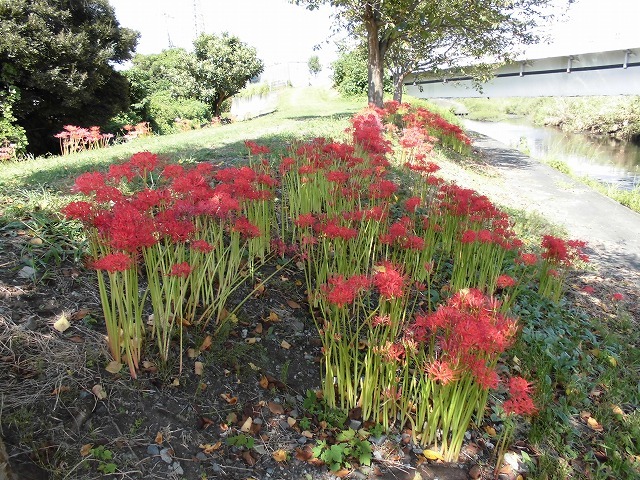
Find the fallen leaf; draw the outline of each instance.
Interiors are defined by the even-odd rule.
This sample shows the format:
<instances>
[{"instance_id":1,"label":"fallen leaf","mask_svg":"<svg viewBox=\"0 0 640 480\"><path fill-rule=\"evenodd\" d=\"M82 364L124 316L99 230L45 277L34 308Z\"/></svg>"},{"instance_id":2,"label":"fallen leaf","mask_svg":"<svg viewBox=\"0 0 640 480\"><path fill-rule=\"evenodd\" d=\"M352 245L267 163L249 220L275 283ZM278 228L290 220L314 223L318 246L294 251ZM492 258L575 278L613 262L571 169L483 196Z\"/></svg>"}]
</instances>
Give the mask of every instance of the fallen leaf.
<instances>
[{"instance_id":1,"label":"fallen leaf","mask_svg":"<svg viewBox=\"0 0 640 480\"><path fill-rule=\"evenodd\" d=\"M265 291L265 287L264 283L260 282L254 286L254 296L257 297L261 296L264 292Z\"/></svg>"},{"instance_id":2,"label":"fallen leaf","mask_svg":"<svg viewBox=\"0 0 640 480\"><path fill-rule=\"evenodd\" d=\"M89 443L91 444L86 444L82 445L81 450L80 448L80 453L82 457L86 457L90 452L94 445L94 444Z\"/></svg>"},{"instance_id":3,"label":"fallen leaf","mask_svg":"<svg viewBox=\"0 0 640 480\"><path fill-rule=\"evenodd\" d=\"M226 420L227 424L234 424L237 422L238 418L236 413L235 412L231 412L227 415Z\"/></svg>"},{"instance_id":4,"label":"fallen leaf","mask_svg":"<svg viewBox=\"0 0 640 480\"><path fill-rule=\"evenodd\" d=\"M117 374L121 370L123 365L120 363L116 361L111 361L105 368L106 371L113 374Z\"/></svg>"},{"instance_id":5,"label":"fallen leaf","mask_svg":"<svg viewBox=\"0 0 640 480\"><path fill-rule=\"evenodd\" d=\"M298 303L292 300L287 300L287 304L293 309L299 309L302 307Z\"/></svg>"},{"instance_id":6,"label":"fallen leaf","mask_svg":"<svg viewBox=\"0 0 640 480\"><path fill-rule=\"evenodd\" d=\"M41 238L35 237L36 238L32 238L29 242L29 244L34 245L41 245L43 244L43 240Z\"/></svg>"},{"instance_id":7,"label":"fallen leaf","mask_svg":"<svg viewBox=\"0 0 640 480\"><path fill-rule=\"evenodd\" d=\"M350 474L351 472L350 470L346 469L342 469L336 472L333 472L333 476L334 475L339 478L343 478Z\"/></svg>"},{"instance_id":8,"label":"fallen leaf","mask_svg":"<svg viewBox=\"0 0 640 480\"><path fill-rule=\"evenodd\" d=\"M624 411L620 407L616 405L612 405L612 412L616 415L622 416L624 415Z\"/></svg>"},{"instance_id":9,"label":"fallen leaf","mask_svg":"<svg viewBox=\"0 0 640 480\"><path fill-rule=\"evenodd\" d=\"M85 339L84 337L77 335L76 335L69 337L68 340L74 343L84 343Z\"/></svg>"},{"instance_id":10,"label":"fallen leaf","mask_svg":"<svg viewBox=\"0 0 640 480\"><path fill-rule=\"evenodd\" d=\"M209 454L220 449L222 445L222 441L219 441L214 444L201 444L200 443L199 448L201 448L205 454Z\"/></svg>"},{"instance_id":11,"label":"fallen leaf","mask_svg":"<svg viewBox=\"0 0 640 480\"><path fill-rule=\"evenodd\" d=\"M296 448L294 457L298 460L305 462L309 460L313 457L313 453L310 447L302 449L300 448Z\"/></svg>"},{"instance_id":12,"label":"fallen leaf","mask_svg":"<svg viewBox=\"0 0 640 480\"><path fill-rule=\"evenodd\" d=\"M63 332L65 331L71 326L69 321L64 314L60 316L60 318L53 324L53 328L62 333Z\"/></svg>"},{"instance_id":13,"label":"fallen leaf","mask_svg":"<svg viewBox=\"0 0 640 480\"><path fill-rule=\"evenodd\" d=\"M197 360L194 364L194 373L199 376L201 376L203 373L204 365L202 362L198 361Z\"/></svg>"},{"instance_id":14,"label":"fallen leaf","mask_svg":"<svg viewBox=\"0 0 640 480\"><path fill-rule=\"evenodd\" d=\"M274 312L272 310L269 314L269 315L265 320L269 322L279 322L280 320L279 316Z\"/></svg>"},{"instance_id":15,"label":"fallen leaf","mask_svg":"<svg viewBox=\"0 0 640 480\"><path fill-rule=\"evenodd\" d=\"M244 433L248 433L251 429L251 428L253 421L251 417L248 417L243 424L240 429L240 431Z\"/></svg>"},{"instance_id":16,"label":"fallen leaf","mask_svg":"<svg viewBox=\"0 0 640 480\"><path fill-rule=\"evenodd\" d=\"M238 399L239 398L235 397L228 393L224 393L220 395L227 403L232 404L232 405L237 403Z\"/></svg>"},{"instance_id":17,"label":"fallen leaf","mask_svg":"<svg viewBox=\"0 0 640 480\"><path fill-rule=\"evenodd\" d=\"M250 338L246 338L245 341L248 344L254 344L256 343L258 339L255 337L248 337Z\"/></svg>"},{"instance_id":18,"label":"fallen leaf","mask_svg":"<svg viewBox=\"0 0 640 480\"><path fill-rule=\"evenodd\" d=\"M100 384L97 384L93 386L91 392L95 395L98 400L103 400L107 398L107 395L103 388Z\"/></svg>"},{"instance_id":19,"label":"fallen leaf","mask_svg":"<svg viewBox=\"0 0 640 480\"><path fill-rule=\"evenodd\" d=\"M268 402L268 407L271 413L274 414L284 414L284 409L282 405L278 403L272 402Z\"/></svg>"},{"instance_id":20,"label":"fallen leaf","mask_svg":"<svg viewBox=\"0 0 640 480\"><path fill-rule=\"evenodd\" d=\"M251 369L255 371L259 371L260 369L260 367L259 367L253 363L252 362L248 362L248 365Z\"/></svg>"},{"instance_id":21,"label":"fallen leaf","mask_svg":"<svg viewBox=\"0 0 640 480\"><path fill-rule=\"evenodd\" d=\"M301 431L301 435L307 438L312 439L314 434L307 430L306 430L302 432Z\"/></svg>"},{"instance_id":22,"label":"fallen leaf","mask_svg":"<svg viewBox=\"0 0 640 480\"><path fill-rule=\"evenodd\" d=\"M494 427L490 426L485 426L484 429L487 434L491 437L496 437L497 435L496 429Z\"/></svg>"},{"instance_id":23,"label":"fallen leaf","mask_svg":"<svg viewBox=\"0 0 640 480\"><path fill-rule=\"evenodd\" d=\"M413 480L423 480L423 479L422 475L418 472L417 471L412 479Z\"/></svg>"},{"instance_id":24,"label":"fallen leaf","mask_svg":"<svg viewBox=\"0 0 640 480\"><path fill-rule=\"evenodd\" d=\"M51 395L59 395L62 393L67 392L71 390L71 388L67 386L60 386L52 391Z\"/></svg>"},{"instance_id":25,"label":"fallen leaf","mask_svg":"<svg viewBox=\"0 0 640 480\"><path fill-rule=\"evenodd\" d=\"M253 466L256 462L256 461L251 454L251 452L249 451L244 451L242 454L242 456L245 461L249 466Z\"/></svg>"},{"instance_id":26,"label":"fallen leaf","mask_svg":"<svg viewBox=\"0 0 640 480\"><path fill-rule=\"evenodd\" d=\"M282 348L287 349L287 350L291 348L291 344L284 340L282 340L281 345Z\"/></svg>"},{"instance_id":27,"label":"fallen leaf","mask_svg":"<svg viewBox=\"0 0 640 480\"><path fill-rule=\"evenodd\" d=\"M296 419L292 417L288 417L287 420L288 425L291 427L292 427L296 424L297 420Z\"/></svg>"},{"instance_id":28,"label":"fallen leaf","mask_svg":"<svg viewBox=\"0 0 640 480\"><path fill-rule=\"evenodd\" d=\"M269 381L266 376L262 375L259 381L259 383L260 387L264 389L268 389L269 383Z\"/></svg>"},{"instance_id":29,"label":"fallen leaf","mask_svg":"<svg viewBox=\"0 0 640 480\"><path fill-rule=\"evenodd\" d=\"M597 432L603 431L603 427L595 418L591 417L590 416L587 420L587 422L588 426L595 431L599 431Z\"/></svg>"},{"instance_id":30,"label":"fallen leaf","mask_svg":"<svg viewBox=\"0 0 640 480\"><path fill-rule=\"evenodd\" d=\"M90 309L86 308L84 308L75 312L70 316L71 320L81 320L87 316L90 312Z\"/></svg>"},{"instance_id":31,"label":"fallen leaf","mask_svg":"<svg viewBox=\"0 0 640 480\"><path fill-rule=\"evenodd\" d=\"M199 349L200 351L204 351L209 349L211 347L212 343L212 339L211 335L207 335L203 341Z\"/></svg>"},{"instance_id":32,"label":"fallen leaf","mask_svg":"<svg viewBox=\"0 0 640 480\"><path fill-rule=\"evenodd\" d=\"M283 449L279 449L275 451L274 451L272 455L273 459L277 462L280 463L286 461L288 457L288 453L284 450Z\"/></svg>"},{"instance_id":33,"label":"fallen leaf","mask_svg":"<svg viewBox=\"0 0 640 480\"><path fill-rule=\"evenodd\" d=\"M188 348L187 353L188 358L191 359L196 358L198 354L198 352L193 348Z\"/></svg>"},{"instance_id":34,"label":"fallen leaf","mask_svg":"<svg viewBox=\"0 0 640 480\"><path fill-rule=\"evenodd\" d=\"M256 326L255 331L256 334L262 334L263 330L263 326L262 323L258 323Z\"/></svg>"},{"instance_id":35,"label":"fallen leaf","mask_svg":"<svg viewBox=\"0 0 640 480\"><path fill-rule=\"evenodd\" d=\"M154 440L156 444L161 445L162 445L163 441L163 433L160 431L158 431Z\"/></svg>"},{"instance_id":36,"label":"fallen leaf","mask_svg":"<svg viewBox=\"0 0 640 480\"><path fill-rule=\"evenodd\" d=\"M303 283L301 282L303 281L297 280L295 282L296 287L297 286L302 286Z\"/></svg>"},{"instance_id":37,"label":"fallen leaf","mask_svg":"<svg viewBox=\"0 0 640 480\"><path fill-rule=\"evenodd\" d=\"M431 461L440 460L444 460L444 458L440 452L433 450L428 449L423 451L423 453L424 457Z\"/></svg>"},{"instance_id":38,"label":"fallen leaf","mask_svg":"<svg viewBox=\"0 0 640 480\"><path fill-rule=\"evenodd\" d=\"M174 378L171 384L171 386L177 387L180 386L180 382L178 378Z\"/></svg>"},{"instance_id":39,"label":"fallen leaf","mask_svg":"<svg viewBox=\"0 0 640 480\"><path fill-rule=\"evenodd\" d=\"M146 360L142 362L143 370L151 373L155 373L158 370L156 366L153 362Z\"/></svg>"}]
</instances>

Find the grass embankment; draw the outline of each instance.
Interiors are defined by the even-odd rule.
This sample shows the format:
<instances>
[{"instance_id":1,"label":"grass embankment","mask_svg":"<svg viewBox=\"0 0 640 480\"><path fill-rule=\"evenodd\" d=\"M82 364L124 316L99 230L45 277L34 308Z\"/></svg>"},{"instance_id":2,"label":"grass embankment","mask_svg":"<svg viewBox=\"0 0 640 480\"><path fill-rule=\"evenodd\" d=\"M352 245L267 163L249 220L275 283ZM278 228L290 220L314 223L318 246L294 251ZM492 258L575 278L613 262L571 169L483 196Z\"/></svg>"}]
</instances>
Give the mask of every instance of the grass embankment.
<instances>
[{"instance_id":1,"label":"grass embankment","mask_svg":"<svg viewBox=\"0 0 640 480\"><path fill-rule=\"evenodd\" d=\"M608 299L592 303L600 307L586 310L579 304L591 302L591 298L576 292L556 304L544 300L532 289L525 289L521 301L514 307L523 327L517 345L503 361L505 370L534 379L540 411L530 425L519 425L519 438L527 437L535 456L522 455L529 462L530 478L551 479L576 478L633 478L638 475L640 424L638 377L640 370L639 330L627 313ZM0 193L3 211L2 226L39 219L47 218L48 230L37 235L52 244L65 235L62 223L55 213L68 199L68 188L79 173L97 169L106 169L110 163L123 160L136 151L147 150L187 162L209 161L232 163L246 158L245 139L252 139L284 153L285 146L298 139L319 136L341 138L353 113L365 105L362 101L344 101L324 91L307 89L284 92L278 113L247 122L164 137L146 139L104 150L63 157L53 157L3 165L0 175ZM542 219L532 217L525 212L509 211L526 243L539 244L540 237L549 227ZM439 162L458 161L458 157L439 150L437 157ZM487 441L494 441L488 431ZM53 256L51 268L56 268Z\"/></svg>"}]
</instances>

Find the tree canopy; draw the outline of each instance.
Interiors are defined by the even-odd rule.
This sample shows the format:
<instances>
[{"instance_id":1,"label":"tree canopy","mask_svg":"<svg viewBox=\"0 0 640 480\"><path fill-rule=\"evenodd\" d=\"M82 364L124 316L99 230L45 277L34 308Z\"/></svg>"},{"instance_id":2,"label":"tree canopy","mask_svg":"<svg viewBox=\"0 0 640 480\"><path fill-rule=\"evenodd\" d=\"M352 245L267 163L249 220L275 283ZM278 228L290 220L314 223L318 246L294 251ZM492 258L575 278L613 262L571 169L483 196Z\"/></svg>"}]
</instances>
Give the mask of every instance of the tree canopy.
<instances>
[{"instance_id":1,"label":"tree canopy","mask_svg":"<svg viewBox=\"0 0 640 480\"><path fill-rule=\"evenodd\" d=\"M516 44L529 44L538 40L533 31L538 23L548 17L543 10L554 0L485 0L479 1L459 0L292 0L313 10L322 4L329 4L336 8L335 19L352 35L365 41L368 48L368 96L371 103L382 106L384 64L388 54L393 57L391 68L394 73L414 68L423 60L428 64L450 61L462 56L476 58L486 55L504 53L509 46ZM438 62L429 62L431 58Z\"/></svg>"},{"instance_id":2,"label":"tree canopy","mask_svg":"<svg viewBox=\"0 0 640 480\"><path fill-rule=\"evenodd\" d=\"M211 106L215 116L219 116L223 102L243 89L249 80L263 72L264 68L263 62L258 58L255 48L249 46L241 41L238 37L224 33L219 36L211 34L202 34L194 40L194 51L195 61L192 68L194 78L196 82L196 97L201 101Z\"/></svg>"},{"instance_id":3,"label":"tree canopy","mask_svg":"<svg viewBox=\"0 0 640 480\"><path fill-rule=\"evenodd\" d=\"M128 106L128 81L112 66L130 59L137 42L137 32L119 26L113 9L106 0L0 0L0 91L14 89L20 94L13 106L13 112L18 124L25 129L32 153L43 153L56 144L52 136L66 123L89 125L102 123L116 112Z\"/></svg>"}]
</instances>

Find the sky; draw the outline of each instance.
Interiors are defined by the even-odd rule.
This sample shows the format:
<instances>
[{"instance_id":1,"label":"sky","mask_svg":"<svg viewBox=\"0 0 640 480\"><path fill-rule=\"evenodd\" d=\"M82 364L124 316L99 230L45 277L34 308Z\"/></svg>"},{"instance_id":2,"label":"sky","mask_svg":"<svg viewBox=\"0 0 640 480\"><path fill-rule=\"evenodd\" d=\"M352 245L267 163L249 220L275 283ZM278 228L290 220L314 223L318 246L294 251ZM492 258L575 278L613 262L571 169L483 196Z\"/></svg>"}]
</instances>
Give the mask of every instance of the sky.
<instances>
[{"instance_id":1,"label":"sky","mask_svg":"<svg viewBox=\"0 0 640 480\"><path fill-rule=\"evenodd\" d=\"M145 54L156 53L169 47L169 39L173 46L191 50L193 40L200 32L220 34L225 31L237 36L244 42L256 48L258 55L267 65L292 62L307 62L310 56L318 55L325 71L337 56L335 42L326 40L331 36L332 22L328 6L314 12L292 4L287 0L110 0L121 26L138 30L141 34L136 52ZM539 45L527 48L527 57L533 58L550 55L564 55L627 48L640 47L640 29L636 21L640 16L640 0L577 0L569 8L562 20L549 26L549 32L554 40L552 45ZM316 45L323 46L320 50L313 50Z\"/></svg>"}]
</instances>

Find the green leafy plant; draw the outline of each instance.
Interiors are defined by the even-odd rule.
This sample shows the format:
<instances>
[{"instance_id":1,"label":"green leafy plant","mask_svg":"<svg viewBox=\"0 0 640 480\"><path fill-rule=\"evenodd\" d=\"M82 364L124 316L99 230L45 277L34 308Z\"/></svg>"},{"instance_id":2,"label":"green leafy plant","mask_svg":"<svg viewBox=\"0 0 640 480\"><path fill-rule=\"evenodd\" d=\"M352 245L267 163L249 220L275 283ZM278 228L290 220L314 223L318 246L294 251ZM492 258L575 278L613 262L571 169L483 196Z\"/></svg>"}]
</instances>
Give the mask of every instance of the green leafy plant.
<instances>
[{"instance_id":1,"label":"green leafy plant","mask_svg":"<svg viewBox=\"0 0 640 480\"><path fill-rule=\"evenodd\" d=\"M335 435L336 443L330 445L324 440L320 440L312 450L314 457L318 458L327 464L331 471L337 471L342 468L352 466L352 462L356 462L360 465L371 465L372 451L370 442L362 437L354 430L350 428Z\"/></svg>"},{"instance_id":2,"label":"green leafy plant","mask_svg":"<svg viewBox=\"0 0 640 480\"><path fill-rule=\"evenodd\" d=\"M325 400L317 397L316 392L307 389L307 394L302 407L309 413L317 417L319 422L326 422L328 427L335 428L341 428L347 420L348 416L344 410L328 406Z\"/></svg>"},{"instance_id":3,"label":"green leafy plant","mask_svg":"<svg viewBox=\"0 0 640 480\"><path fill-rule=\"evenodd\" d=\"M241 433L230 437L226 438L226 444L230 446L235 446L239 448L244 448L249 449L253 448L256 440L252 437Z\"/></svg>"},{"instance_id":4,"label":"green leafy plant","mask_svg":"<svg viewBox=\"0 0 640 480\"><path fill-rule=\"evenodd\" d=\"M92 457L99 461L97 469L100 473L101 472L106 475L115 473L117 469L117 465L113 461L113 452L102 445L91 449L89 452Z\"/></svg>"}]
</instances>

